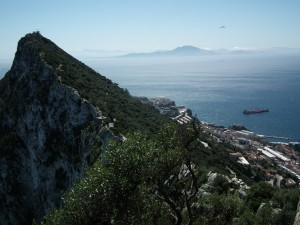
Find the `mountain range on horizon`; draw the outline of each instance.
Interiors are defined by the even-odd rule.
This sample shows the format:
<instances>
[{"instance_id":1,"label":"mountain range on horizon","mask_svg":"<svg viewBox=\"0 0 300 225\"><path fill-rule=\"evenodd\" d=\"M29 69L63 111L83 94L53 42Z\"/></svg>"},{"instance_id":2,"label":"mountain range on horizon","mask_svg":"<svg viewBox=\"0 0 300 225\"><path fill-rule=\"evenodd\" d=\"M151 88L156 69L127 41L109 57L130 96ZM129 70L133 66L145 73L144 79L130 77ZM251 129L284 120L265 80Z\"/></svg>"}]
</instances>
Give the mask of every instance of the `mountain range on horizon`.
<instances>
[{"instance_id":1,"label":"mountain range on horizon","mask_svg":"<svg viewBox=\"0 0 300 225\"><path fill-rule=\"evenodd\" d=\"M71 55L72 55L81 59L96 58L115 58L148 57L177 57L200 56L207 56L230 55L241 55L264 54L300 54L300 48L279 47L265 48L250 48L237 47L229 49L227 48L211 49L201 48L191 45L183 45L183 46L172 48L174 49L165 49L138 51L114 49L115 50L104 49L100 49L86 48L86 49L70 51ZM12 58L2 55L0 57L2 65L2 67L7 67L7 64L11 64Z\"/></svg>"},{"instance_id":2,"label":"mountain range on horizon","mask_svg":"<svg viewBox=\"0 0 300 225\"><path fill-rule=\"evenodd\" d=\"M185 46L178 47L171 50L160 50L152 52L144 53L132 53L125 55L119 56L122 57L166 57L187 56L203 56L208 55L227 54L238 53L243 54L247 53L246 54L250 53L250 51L240 50L229 50L223 49L215 50L211 50L199 48L191 45L183 45Z\"/></svg>"},{"instance_id":3,"label":"mountain range on horizon","mask_svg":"<svg viewBox=\"0 0 300 225\"><path fill-rule=\"evenodd\" d=\"M136 52L117 50L105 50L89 49L85 49L81 51L74 52L74 55L84 58L86 57L90 58L105 57L116 57L120 58L135 57L177 57L198 56L224 55L236 55L259 54L283 54L300 53L300 49L296 48L280 47L276 47L263 49L247 48L238 48L228 49L224 48L218 49L209 49L199 48L192 45L185 45L169 50L158 50L152 51Z\"/></svg>"},{"instance_id":4,"label":"mountain range on horizon","mask_svg":"<svg viewBox=\"0 0 300 225\"><path fill-rule=\"evenodd\" d=\"M132 52L128 50L117 50L89 49L85 49L77 51L72 51L70 52L73 56L83 60L89 59L106 58L141 58L170 57L187 57L220 56L248 56L279 55L287 55L300 54L300 48L278 47L266 48L262 49L248 48L241 48L237 47L232 49L220 48L222 49L208 49L200 48L190 45L186 45L169 50L160 50L140 52ZM0 67L0 78L4 76L5 72L8 71L11 64L12 59L8 58L1 58Z\"/></svg>"}]
</instances>

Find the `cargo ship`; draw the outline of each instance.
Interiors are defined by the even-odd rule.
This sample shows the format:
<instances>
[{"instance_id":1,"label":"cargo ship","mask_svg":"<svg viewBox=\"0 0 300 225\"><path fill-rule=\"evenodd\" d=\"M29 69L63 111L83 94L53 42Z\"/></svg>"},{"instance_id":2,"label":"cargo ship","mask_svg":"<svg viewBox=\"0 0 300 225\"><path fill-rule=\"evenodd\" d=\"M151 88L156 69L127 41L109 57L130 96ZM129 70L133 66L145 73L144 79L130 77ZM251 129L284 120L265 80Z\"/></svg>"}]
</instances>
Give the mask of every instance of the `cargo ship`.
<instances>
[{"instance_id":1,"label":"cargo ship","mask_svg":"<svg viewBox=\"0 0 300 225\"><path fill-rule=\"evenodd\" d=\"M269 112L269 110L267 109L252 109L248 110L250 109L246 109L242 112L245 114L254 114L258 113Z\"/></svg>"}]
</instances>

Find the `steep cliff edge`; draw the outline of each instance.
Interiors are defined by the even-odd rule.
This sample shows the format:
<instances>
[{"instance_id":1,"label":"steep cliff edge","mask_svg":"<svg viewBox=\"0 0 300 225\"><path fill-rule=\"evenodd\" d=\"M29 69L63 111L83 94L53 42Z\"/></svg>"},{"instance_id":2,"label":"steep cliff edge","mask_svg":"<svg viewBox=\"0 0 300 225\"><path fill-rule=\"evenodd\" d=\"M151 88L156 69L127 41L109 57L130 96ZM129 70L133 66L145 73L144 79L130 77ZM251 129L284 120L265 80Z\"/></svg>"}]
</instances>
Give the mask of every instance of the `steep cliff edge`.
<instances>
[{"instance_id":1,"label":"steep cliff edge","mask_svg":"<svg viewBox=\"0 0 300 225\"><path fill-rule=\"evenodd\" d=\"M62 193L69 188L76 178L82 176L84 167L95 153L93 149L98 148L112 138L117 138L106 126L108 122L117 121L114 129L115 133L121 133L137 129L139 125L146 128L146 123L152 122L151 130L159 126L164 119L153 109L147 108L129 95L129 93L63 51L52 42L37 33L28 34L19 41L13 64L10 70L0 82L0 224L31 224L33 218L40 220L53 204L59 204ZM145 111L144 115L138 116L139 111Z\"/></svg>"},{"instance_id":2,"label":"steep cliff edge","mask_svg":"<svg viewBox=\"0 0 300 225\"><path fill-rule=\"evenodd\" d=\"M299 200L297 211L295 218L294 225L299 225L300 223L300 202Z\"/></svg>"},{"instance_id":3,"label":"steep cliff edge","mask_svg":"<svg viewBox=\"0 0 300 225\"><path fill-rule=\"evenodd\" d=\"M81 176L88 154L89 156L91 142L85 141L82 131L97 120L101 116L101 112L81 97L75 89L61 83L61 70L48 65L43 56L42 49L36 49L38 38L43 38L38 34L31 34L20 40L12 67L0 84L0 184L0 224L31 224L32 217L39 219L45 214L52 204L58 204L62 192L70 186L76 177ZM105 127L102 123L98 129Z\"/></svg>"}]
</instances>

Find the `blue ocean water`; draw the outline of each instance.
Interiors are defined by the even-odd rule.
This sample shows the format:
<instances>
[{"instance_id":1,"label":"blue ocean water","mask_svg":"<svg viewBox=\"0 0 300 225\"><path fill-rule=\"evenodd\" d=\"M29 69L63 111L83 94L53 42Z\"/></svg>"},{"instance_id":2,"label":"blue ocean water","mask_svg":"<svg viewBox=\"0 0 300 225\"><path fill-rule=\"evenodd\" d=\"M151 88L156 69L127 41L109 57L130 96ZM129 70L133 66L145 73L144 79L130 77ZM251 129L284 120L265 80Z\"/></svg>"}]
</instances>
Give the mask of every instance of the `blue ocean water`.
<instances>
[{"instance_id":1,"label":"blue ocean water","mask_svg":"<svg viewBox=\"0 0 300 225\"><path fill-rule=\"evenodd\" d=\"M298 141L300 137L300 55L255 55L223 56L211 56L179 58L102 58L83 60L87 64L124 88L128 89L131 94L136 96L157 97L165 97L175 100L177 105L184 105L192 109L194 115L197 115L198 119L219 125L228 126L235 124L240 124L259 134L289 137L293 141ZM245 115L241 112L245 109L255 109L257 108L268 108L271 112L251 115Z\"/></svg>"},{"instance_id":2,"label":"blue ocean water","mask_svg":"<svg viewBox=\"0 0 300 225\"><path fill-rule=\"evenodd\" d=\"M228 126L235 124L240 124L259 134L290 137L292 141L300 141L300 54L288 55L276 55L252 54L244 55L224 56L226 55L181 58L177 57L159 58L97 58L81 59L85 63L123 88L128 89L131 94L136 96L157 97L165 97L175 100L177 105L184 105L192 109L194 115L197 115L198 119L219 125ZM271 112L259 114L245 115L241 112L245 109L254 109L256 108L268 108ZM9 63L0 63L0 79L10 67Z\"/></svg>"}]
</instances>

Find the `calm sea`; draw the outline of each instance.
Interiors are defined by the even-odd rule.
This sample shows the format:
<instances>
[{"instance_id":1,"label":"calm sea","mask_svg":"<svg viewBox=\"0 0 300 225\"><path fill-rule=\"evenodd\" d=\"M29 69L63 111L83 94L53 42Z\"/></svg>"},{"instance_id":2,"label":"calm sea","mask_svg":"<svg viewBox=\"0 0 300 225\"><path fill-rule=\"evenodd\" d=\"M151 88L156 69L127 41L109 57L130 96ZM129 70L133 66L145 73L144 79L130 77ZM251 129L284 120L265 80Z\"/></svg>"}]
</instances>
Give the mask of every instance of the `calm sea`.
<instances>
[{"instance_id":1,"label":"calm sea","mask_svg":"<svg viewBox=\"0 0 300 225\"><path fill-rule=\"evenodd\" d=\"M157 97L165 97L175 100L177 105L184 105L191 109L200 120L228 127L233 124L240 124L259 134L289 137L293 141L300 141L300 54L288 55L254 55L216 56L211 56L180 58L101 58L80 59L85 63L123 88L128 89L131 94L136 96ZM271 112L251 115L245 115L241 112L245 109L255 109L257 108L267 108ZM11 65L0 64L0 78Z\"/></svg>"},{"instance_id":2,"label":"calm sea","mask_svg":"<svg viewBox=\"0 0 300 225\"><path fill-rule=\"evenodd\" d=\"M128 89L131 94L136 96L157 97L165 97L175 100L177 105L184 105L190 108L199 120L226 126L234 124L240 124L259 134L289 137L293 141L300 141L300 55L260 55L214 56L179 58L102 58L83 60L87 64L116 83L121 87ZM267 108L271 112L259 114L245 115L241 112L245 109L255 109L257 108Z\"/></svg>"}]
</instances>

